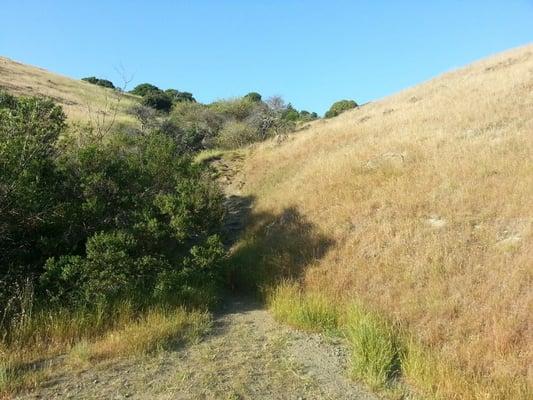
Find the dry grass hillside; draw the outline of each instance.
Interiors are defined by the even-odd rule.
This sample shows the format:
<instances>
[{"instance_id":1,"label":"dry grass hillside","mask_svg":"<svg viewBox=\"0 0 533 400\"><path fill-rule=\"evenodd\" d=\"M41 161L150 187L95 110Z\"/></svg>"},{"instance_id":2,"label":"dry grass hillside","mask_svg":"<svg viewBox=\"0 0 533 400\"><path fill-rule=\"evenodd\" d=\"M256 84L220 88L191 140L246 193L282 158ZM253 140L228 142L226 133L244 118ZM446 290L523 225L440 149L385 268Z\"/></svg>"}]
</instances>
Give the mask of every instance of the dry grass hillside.
<instances>
[{"instance_id":1,"label":"dry grass hillside","mask_svg":"<svg viewBox=\"0 0 533 400\"><path fill-rule=\"evenodd\" d=\"M271 253L268 261L258 256L248 268L259 264L267 268L280 268L297 276L304 293L322 293L336 305L356 302L396 323L417 345L421 352L411 351L402 368L402 375L409 384L437 397L469 399L530 398L533 380L533 292L532 287L533 253L533 44L467 66L330 120L321 120L282 143L269 142L252 149L245 165L246 184L242 194L254 199L252 225L240 249L262 240ZM283 253L288 240L298 240L303 258Z\"/></svg>"},{"instance_id":2,"label":"dry grass hillside","mask_svg":"<svg viewBox=\"0 0 533 400\"><path fill-rule=\"evenodd\" d=\"M35 96L42 96L49 97L63 107L70 121L83 122L89 122L94 125L101 124L109 124L116 110L116 124L122 124L132 123L135 119L125 112L135 102L135 96L127 94L118 96L114 90L108 89L82 81L58 75L40 68L20 63L0 56L0 88L14 95Z\"/></svg>"}]
</instances>

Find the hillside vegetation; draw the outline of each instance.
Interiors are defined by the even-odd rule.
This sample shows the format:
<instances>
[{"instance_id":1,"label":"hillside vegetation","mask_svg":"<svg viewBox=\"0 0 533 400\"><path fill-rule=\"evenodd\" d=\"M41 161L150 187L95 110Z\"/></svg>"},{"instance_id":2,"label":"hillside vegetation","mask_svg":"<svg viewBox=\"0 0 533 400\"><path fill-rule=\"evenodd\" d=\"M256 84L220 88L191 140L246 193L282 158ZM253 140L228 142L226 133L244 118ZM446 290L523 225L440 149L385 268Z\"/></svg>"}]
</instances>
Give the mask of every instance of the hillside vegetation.
<instances>
[{"instance_id":1,"label":"hillside vegetation","mask_svg":"<svg viewBox=\"0 0 533 400\"><path fill-rule=\"evenodd\" d=\"M332 119L313 122L310 128L282 143L268 142L251 149L245 165L243 196L254 201L248 232L233 253L237 286L259 286L264 289L271 308L280 319L309 330L342 330L353 345L352 373L374 387L397 395L407 383L425 398L488 399L528 399L532 389L533 340L532 327L533 219L533 46L529 45L459 69L390 97L347 112Z\"/></svg>"},{"instance_id":2,"label":"hillside vegetation","mask_svg":"<svg viewBox=\"0 0 533 400\"><path fill-rule=\"evenodd\" d=\"M114 90L105 79L90 77L80 82L0 57L0 382L0 397L17 394L50 378L55 366L73 370L108 359L144 355L196 341L213 328L211 308L225 299L225 290L259 292L278 321L349 343L349 375L387 397L433 399L530 399L532 392L533 228L533 44L459 69L380 101L359 106L352 100L337 101L321 121L314 112L299 111L278 97L263 100L259 92L202 105L190 93L141 83L130 93ZM257 334L245 358L255 359ZM251 313L238 328L259 323ZM266 387L276 378L265 373ZM208 370L216 356L199 368ZM322 367L322 380L329 376Z\"/></svg>"},{"instance_id":3,"label":"hillside vegetation","mask_svg":"<svg viewBox=\"0 0 533 400\"><path fill-rule=\"evenodd\" d=\"M117 92L111 89L106 89L81 80L77 80L56 74L40 68L20 63L0 56L0 88L14 95L35 96L43 96L49 98L62 107L71 122L87 122L92 120L94 124L103 119L103 123L109 123L116 113L116 125L125 125L134 123L134 117L126 111L137 102L137 96L125 93L120 96L120 101L117 101Z\"/></svg>"},{"instance_id":4,"label":"hillside vegetation","mask_svg":"<svg viewBox=\"0 0 533 400\"><path fill-rule=\"evenodd\" d=\"M226 245L230 240L224 231L225 207L223 195L211 169L191 157L199 150L216 146L235 148L277 135L286 135L300 123L317 117L311 113L298 111L278 97L263 101L260 94L253 92L243 97L204 104L196 102L191 93L168 89L164 91L150 84L137 85L132 95L114 87L112 82L92 76L83 82L61 77L2 58L0 92L0 397L37 384L59 357L81 351L92 361L119 356L149 353L176 343L197 339L210 325L209 309L219 302L224 291Z\"/></svg>"}]
</instances>

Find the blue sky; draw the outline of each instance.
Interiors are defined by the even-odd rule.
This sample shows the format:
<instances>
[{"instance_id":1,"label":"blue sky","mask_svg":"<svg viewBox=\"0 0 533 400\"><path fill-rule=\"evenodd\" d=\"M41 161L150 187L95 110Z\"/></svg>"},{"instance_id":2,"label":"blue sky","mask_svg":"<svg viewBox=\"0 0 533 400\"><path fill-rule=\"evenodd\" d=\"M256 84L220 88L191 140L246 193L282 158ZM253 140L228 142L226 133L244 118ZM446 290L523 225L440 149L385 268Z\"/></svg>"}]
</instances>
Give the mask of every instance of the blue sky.
<instances>
[{"instance_id":1,"label":"blue sky","mask_svg":"<svg viewBox=\"0 0 533 400\"><path fill-rule=\"evenodd\" d=\"M361 103L380 98L449 70L502 50L533 42L533 0L467 0L373 1L253 0L142 1L94 0L90 1L2 0L0 11L0 54L27 63L36 65L72 77L96 76L119 81L115 68L121 65L134 77L132 84L151 82L162 88L173 88L192 92L199 101L207 102L220 98L242 95L250 91L258 91L265 96L281 95L298 108L323 113L334 100L352 98Z\"/></svg>"}]
</instances>

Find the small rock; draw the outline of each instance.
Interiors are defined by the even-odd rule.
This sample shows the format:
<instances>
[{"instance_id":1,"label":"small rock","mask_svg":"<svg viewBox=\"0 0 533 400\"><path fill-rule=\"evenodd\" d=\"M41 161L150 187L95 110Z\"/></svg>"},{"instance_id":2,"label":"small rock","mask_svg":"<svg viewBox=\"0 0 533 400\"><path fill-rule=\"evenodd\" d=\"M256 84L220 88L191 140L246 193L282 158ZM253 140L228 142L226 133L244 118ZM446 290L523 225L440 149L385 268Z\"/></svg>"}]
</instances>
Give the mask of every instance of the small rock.
<instances>
[{"instance_id":1,"label":"small rock","mask_svg":"<svg viewBox=\"0 0 533 400\"><path fill-rule=\"evenodd\" d=\"M426 220L427 224L428 224L433 227L438 229L442 228L447 225L447 221L445 219L437 217L431 217Z\"/></svg>"}]
</instances>

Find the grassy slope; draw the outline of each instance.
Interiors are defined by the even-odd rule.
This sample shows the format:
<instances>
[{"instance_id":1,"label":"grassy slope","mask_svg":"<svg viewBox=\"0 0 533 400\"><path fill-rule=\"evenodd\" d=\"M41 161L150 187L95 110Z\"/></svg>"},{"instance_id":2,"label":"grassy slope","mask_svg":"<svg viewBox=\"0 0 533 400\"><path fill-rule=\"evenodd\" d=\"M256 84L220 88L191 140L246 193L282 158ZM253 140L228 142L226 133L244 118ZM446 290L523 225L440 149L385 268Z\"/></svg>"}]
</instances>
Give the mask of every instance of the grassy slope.
<instances>
[{"instance_id":1,"label":"grassy slope","mask_svg":"<svg viewBox=\"0 0 533 400\"><path fill-rule=\"evenodd\" d=\"M411 366L406 379L446 398L519 398L531 392L533 293L531 289L533 250L532 234L533 162L533 44L475 63L333 119L314 122L308 130L281 144L266 143L252 150L245 166L247 181L244 192L254 199L255 222L240 249L262 240L278 263L262 262L260 258L248 258L266 268L281 268L299 275L306 291L324 294L338 304L346 304L356 299L371 310L398 322L435 357L436 364L423 372ZM284 255L288 240L309 240L313 243L299 245L303 258ZM448 366L448 373L436 373L437 365ZM275 255L275 235L281 250ZM430 379L421 375L435 373Z\"/></svg>"},{"instance_id":2,"label":"grassy slope","mask_svg":"<svg viewBox=\"0 0 533 400\"><path fill-rule=\"evenodd\" d=\"M82 81L55 74L40 68L19 63L4 57L0 57L0 89L6 90L13 95L36 95L50 97L63 107L70 121L85 122L91 122L93 125L107 117L107 124L112 117L116 107L117 111L116 124L127 124L133 122L133 118L125 112L134 103L137 96L126 94L120 97L120 102L117 102L117 95L115 91Z\"/></svg>"}]
</instances>

